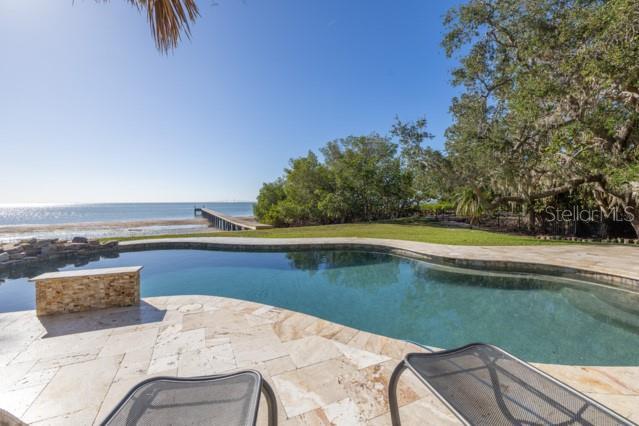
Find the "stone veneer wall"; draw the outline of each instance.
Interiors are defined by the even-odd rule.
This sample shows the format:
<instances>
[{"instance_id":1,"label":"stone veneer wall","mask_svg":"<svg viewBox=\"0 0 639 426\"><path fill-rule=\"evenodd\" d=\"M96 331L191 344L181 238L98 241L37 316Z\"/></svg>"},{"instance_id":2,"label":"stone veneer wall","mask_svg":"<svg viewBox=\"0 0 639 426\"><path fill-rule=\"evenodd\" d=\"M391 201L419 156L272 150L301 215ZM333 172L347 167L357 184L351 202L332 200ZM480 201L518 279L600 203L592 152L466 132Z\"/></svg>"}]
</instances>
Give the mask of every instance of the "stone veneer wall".
<instances>
[{"instance_id":1,"label":"stone veneer wall","mask_svg":"<svg viewBox=\"0 0 639 426\"><path fill-rule=\"evenodd\" d=\"M33 279L36 283L36 315L44 315L75 312L112 307L120 307L136 305L140 303L140 267L133 268L113 268L113 272L109 273L109 269L92 270L85 274L80 271L75 271L71 273L56 273L44 274Z\"/></svg>"}]
</instances>

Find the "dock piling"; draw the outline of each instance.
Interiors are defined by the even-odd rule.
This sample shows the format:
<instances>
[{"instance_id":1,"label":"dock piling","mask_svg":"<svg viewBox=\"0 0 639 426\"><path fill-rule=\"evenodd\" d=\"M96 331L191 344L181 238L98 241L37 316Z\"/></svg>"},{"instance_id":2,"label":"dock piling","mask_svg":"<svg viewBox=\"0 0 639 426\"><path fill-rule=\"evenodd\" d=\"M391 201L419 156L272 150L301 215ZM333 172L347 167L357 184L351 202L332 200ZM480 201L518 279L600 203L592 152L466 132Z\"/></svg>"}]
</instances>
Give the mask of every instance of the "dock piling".
<instances>
[{"instance_id":1,"label":"dock piling","mask_svg":"<svg viewBox=\"0 0 639 426\"><path fill-rule=\"evenodd\" d=\"M226 231L235 231L248 230L267 229L272 227L269 225L261 224L256 222L250 218L240 218L226 215L222 213L204 207L200 208L195 207L195 212L200 212L201 216L207 218L214 227Z\"/></svg>"}]
</instances>

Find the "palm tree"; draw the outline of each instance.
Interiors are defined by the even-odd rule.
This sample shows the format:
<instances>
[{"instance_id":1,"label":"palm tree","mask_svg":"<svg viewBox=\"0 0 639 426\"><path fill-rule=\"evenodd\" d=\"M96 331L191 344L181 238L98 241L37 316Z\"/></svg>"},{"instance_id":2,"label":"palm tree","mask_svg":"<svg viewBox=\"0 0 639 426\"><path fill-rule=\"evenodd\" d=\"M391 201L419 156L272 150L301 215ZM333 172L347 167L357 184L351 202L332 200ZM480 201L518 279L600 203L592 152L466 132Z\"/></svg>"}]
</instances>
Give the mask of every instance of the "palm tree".
<instances>
[{"instance_id":1,"label":"palm tree","mask_svg":"<svg viewBox=\"0 0 639 426\"><path fill-rule=\"evenodd\" d=\"M190 38L190 23L193 23L199 15L199 10L194 0L126 0L130 3L135 6L140 10L146 10L148 21L157 47L161 52L165 53L177 46L183 34Z\"/></svg>"},{"instance_id":2,"label":"palm tree","mask_svg":"<svg viewBox=\"0 0 639 426\"><path fill-rule=\"evenodd\" d=\"M469 188L465 188L456 195L456 214L459 216L463 216L468 217L471 225L479 223L479 218L486 212L486 196L482 190Z\"/></svg>"}]
</instances>

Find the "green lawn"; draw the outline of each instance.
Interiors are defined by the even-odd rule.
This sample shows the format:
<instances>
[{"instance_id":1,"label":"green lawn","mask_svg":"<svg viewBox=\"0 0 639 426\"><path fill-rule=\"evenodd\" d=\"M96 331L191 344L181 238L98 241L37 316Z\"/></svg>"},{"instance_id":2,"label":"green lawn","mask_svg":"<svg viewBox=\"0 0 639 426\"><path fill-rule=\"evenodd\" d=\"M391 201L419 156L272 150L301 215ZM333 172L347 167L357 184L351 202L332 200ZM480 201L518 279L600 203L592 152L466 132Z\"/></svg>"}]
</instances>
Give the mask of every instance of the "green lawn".
<instances>
[{"instance_id":1,"label":"green lawn","mask_svg":"<svg viewBox=\"0 0 639 426\"><path fill-rule=\"evenodd\" d=\"M172 237L232 237L291 238L334 237L360 237L392 239L455 245L532 245L566 243L566 241L548 241L538 240L532 237L459 228L450 228L425 224L371 223L367 224L350 224L281 228L253 231L218 232L187 234L163 235L143 237L114 238L121 241L129 240L167 238ZM115 239L107 238L103 241Z\"/></svg>"}]
</instances>

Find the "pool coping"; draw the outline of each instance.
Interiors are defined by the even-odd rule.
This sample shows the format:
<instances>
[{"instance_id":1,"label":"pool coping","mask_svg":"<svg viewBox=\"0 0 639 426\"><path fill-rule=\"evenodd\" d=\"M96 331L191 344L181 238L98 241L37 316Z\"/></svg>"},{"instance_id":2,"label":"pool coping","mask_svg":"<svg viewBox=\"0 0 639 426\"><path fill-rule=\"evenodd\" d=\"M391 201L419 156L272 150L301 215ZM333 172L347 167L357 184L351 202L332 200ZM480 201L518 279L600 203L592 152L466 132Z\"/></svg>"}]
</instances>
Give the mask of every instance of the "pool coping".
<instances>
[{"instance_id":1,"label":"pool coping","mask_svg":"<svg viewBox=\"0 0 639 426\"><path fill-rule=\"evenodd\" d=\"M123 252L165 249L197 249L212 250L257 251L331 249L352 249L380 251L409 258L442 265L472 269L488 269L493 272L530 273L582 280L624 289L639 293L639 249L631 247L586 247L578 245L544 246L458 246L415 242L409 241L366 238L293 238L289 239L232 237L191 237L126 241L119 244L118 251ZM614 262L627 267L620 271L610 272ZM516 260L517 255L527 260Z\"/></svg>"}]
</instances>

